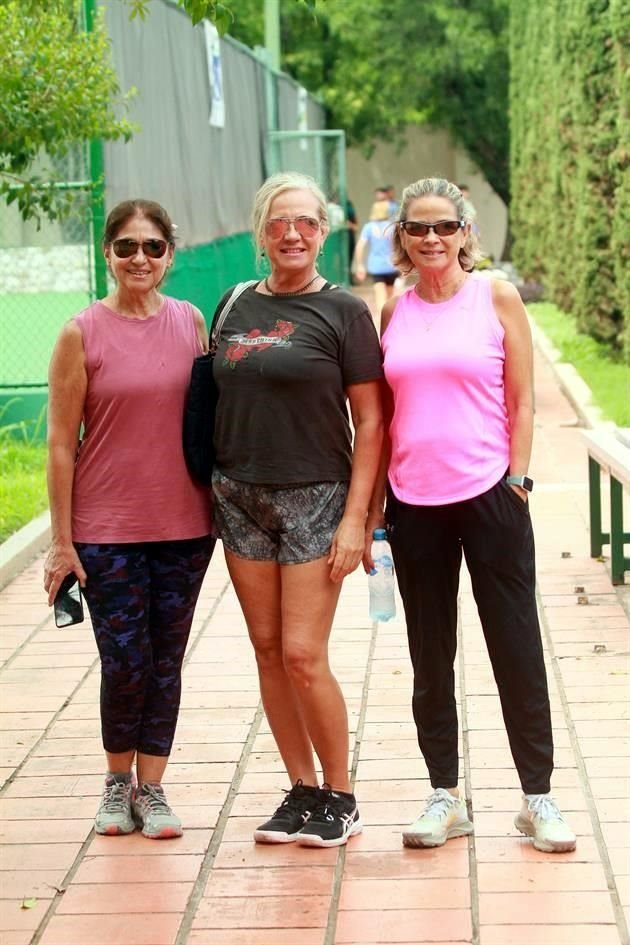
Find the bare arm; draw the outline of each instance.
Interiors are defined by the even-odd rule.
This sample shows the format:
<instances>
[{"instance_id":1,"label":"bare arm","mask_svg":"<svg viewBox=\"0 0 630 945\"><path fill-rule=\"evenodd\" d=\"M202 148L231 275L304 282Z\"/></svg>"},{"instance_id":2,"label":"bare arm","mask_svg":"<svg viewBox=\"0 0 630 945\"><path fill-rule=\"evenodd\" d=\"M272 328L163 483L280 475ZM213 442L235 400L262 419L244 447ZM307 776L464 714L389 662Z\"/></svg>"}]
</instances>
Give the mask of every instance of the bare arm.
<instances>
[{"instance_id":1,"label":"bare arm","mask_svg":"<svg viewBox=\"0 0 630 945\"><path fill-rule=\"evenodd\" d=\"M363 564L366 574L370 572L373 566L371 555L371 546L373 529L383 525L387 477L391 454L391 442L389 432L394 406L392 393L387 383L383 381L382 390L383 420L384 430L377 472L368 508L368 513L366 521L364 543ZM396 304L398 300L394 297L386 302L382 309L380 327L381 339L389 324Z\"/></svg>"},{"instance_id":2,"label":"bare arm","mask_svg":"<svg viewBox=\"0 0 630 945\"><path fill-rule=\"evenodd\" d=\"M493 301L496 313L505 331L504 344L505 355L504 378L505 395L510 431L510 474L515 475L524 475L528 472L533 436L533 355L531 334L526 311L519 294L515 287L509 283L497 279L493 284ZM524 500L528 494L518 486L511 486Z\"/></svg>"},{"instance_id":3,"label":"bare arm","mask_svg":"<svg viewBox=\"0 0 630 945\"><path fill-rule=\"evenodd\" d=\"M72 490L76 455L87 387L87 378L82 338L79 327L72 321L64 326L53 351L49 369L48 442L47 476L52 532L52 541L44 567L44 586L51 605L63 578L73 570L84 587L87 577L72 542L71 523Z\"/></svg>"},{"instance_id":4,"label":"bare arm","mask_svg":"<svg viewBox=\"0 0 630 945\"><path fill-rule=\"evenodd\" d=\"M366 278L366 271L364 261L365 250L367 246L367 241L364 237L360 237L356 243L354 254L353 263L354 272L359 282L362 281Z\"/></svg>"},{"instance_id":5,"label":"bare arm","mask_svg":"<svg viewBox=\"0 0 630 945\"><path fill-rule=\"evenodd\" d=\"M328 562L331 566L331 579L337 583L346 575L356 569L363 556L366 516L377 470L383 431L381 399L381 381L370 381L349 386L347 390L355 433L351 479L344 514L333 538Z\"/></svg>"},{"instance_id":6,"label":"bare arm","mask_svg":"<svg viewBox=\"0 0 630 945\"><path fill-rule=\"evenodd\" d=\"M203 353L207 353L209 349L209 339L208 330L202 312L196 307L192 305L195 324L199 340Z\"/></svg>"}]
</instances>

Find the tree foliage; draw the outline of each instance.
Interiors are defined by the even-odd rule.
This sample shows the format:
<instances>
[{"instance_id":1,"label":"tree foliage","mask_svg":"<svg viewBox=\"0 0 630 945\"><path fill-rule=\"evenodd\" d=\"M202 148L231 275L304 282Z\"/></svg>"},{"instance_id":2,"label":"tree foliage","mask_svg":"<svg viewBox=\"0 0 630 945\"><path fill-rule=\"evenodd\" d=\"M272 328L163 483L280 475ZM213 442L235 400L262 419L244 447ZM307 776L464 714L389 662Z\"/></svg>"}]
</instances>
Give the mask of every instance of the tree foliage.
<instances>
[{"instance_id":1,"label":"tree foliage","mask_svg":"<svg viewBox=\"0 0 630 945\"><path fill-rule=\"evenodd\" d=\"M242 9L241 0L232 0L226 4L220 0L176 0L178 6L186 12L194 26L206 19L214 23L220 34L224 34L236 21L241 19ZM138 16L143 19L149 14L152 0L126 0L130 7L132 19ZM316 0L293 0L305 8L314 9ZM259 5L262 10L262 1Z\"/></svg>"},{"instance_id":2,"label":"tree foliage","mask_svg":"<svg viewBox=\"0 0 630 945\"><path fill-rule=\"evenodd\" d=\"M115 114L125 102L109 59L109 44L101 22L88 34L79 25L74 4L68 0L52 0L46 3L22 3L17 0L1 0L0 5L0 33L3 49L0 71L0 193L9 203L16 201L22 216L39 220L43 216L53 219L63 214L68 205L68 194L57 187L54 172L38 173L34 168L43 160L52 166L73 148L90 138L128 138L133 130L131 123Z\"/></svg>"},{"instance_id":3,"label":"tree foliage","mask_svg":"<svg viewBox=\"0 0 630 945\"><path fill-rule=\"evenodd\" d=\"M300 5L284 3L281 8L281 66L327 105L331 125L345 129L349 143L368 147L378 139L401 141L407 125L426 123L447 129L478 165L499 195L507 202L509 195L508 128L508 0L435 0L411 3L407 0L318 0L314 12ZM262 4L257 0L233 0L236 17L229 32L252 47L263 42Z\"/></svg>"},{"instance_id":4,"label":"tree foliage","mask_svg":"<svg viewBox=\"0 0 630 945\"><path fill-rule=\"evenodd\" d=\"M219 0L177 0L177 5L187 13L194 26L206 19L214 23L221 34L226 33L235 19L231 6L224 3ZM140 18L144 20L150 12L152 0L126 0L130 8L130 19Z\"/></svg>"},{"instance_id":5,"label":"tree foliage","mask_svg":"<svg viewBox=\"0 0 630 945\"><path fill-rule=\"evenodd\" d=\"M630 158L630 71L627 60L630 47L630 23L626 0L611 0L610 6L612 51L615 64L614 87L617 93L614 146L610 153L609 162L614 181L614 210L612 217L611 251L613 259L617 303L624 320L617 340L623 351L626 362L630 363L630 247Z\"/></svg>"},{"instance_id":6,"label":"tree foliage","mask_svg":"<svg viewBox=\"0 0 630 945\"><path fill-rule=\"evenodd\" d=\"M511 164L513 200L511 210L515 260L522 273L543 282L549 295L561 308L574 314L581 329L599 339L630 350L629 330L624 330L624 311L628 313L628 234L630 223L628 168L629 159L628 72L624 57L630 38L630 21L621 13L625 0L513 0L511 28Z\"/></svg>"}]
</instances>

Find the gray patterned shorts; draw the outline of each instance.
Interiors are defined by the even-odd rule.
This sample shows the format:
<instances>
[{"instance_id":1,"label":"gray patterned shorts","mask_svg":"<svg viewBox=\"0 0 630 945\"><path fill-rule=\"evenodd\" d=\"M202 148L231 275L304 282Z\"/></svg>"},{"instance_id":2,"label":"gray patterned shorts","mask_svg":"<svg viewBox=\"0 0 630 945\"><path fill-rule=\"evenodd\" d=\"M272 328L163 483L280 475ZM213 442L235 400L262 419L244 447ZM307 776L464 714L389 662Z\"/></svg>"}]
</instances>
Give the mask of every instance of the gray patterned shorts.
<instances>
[{"instance_id":1,"label":"gray patterned shorts","mask_svg":"<svg viewBox=\"0 0 630 945\"><path fill-rule=\"evenodd\" d=\"M328 554L333 536L344 512L349 486L348 482L322 482L297 486L271 486L248 483L229 479L215 469L212 479L215 520L219 535L227 550L242 558L263 561L276 561L280 564L298 564L313 561Z\"/></svg>"}]
</instances>

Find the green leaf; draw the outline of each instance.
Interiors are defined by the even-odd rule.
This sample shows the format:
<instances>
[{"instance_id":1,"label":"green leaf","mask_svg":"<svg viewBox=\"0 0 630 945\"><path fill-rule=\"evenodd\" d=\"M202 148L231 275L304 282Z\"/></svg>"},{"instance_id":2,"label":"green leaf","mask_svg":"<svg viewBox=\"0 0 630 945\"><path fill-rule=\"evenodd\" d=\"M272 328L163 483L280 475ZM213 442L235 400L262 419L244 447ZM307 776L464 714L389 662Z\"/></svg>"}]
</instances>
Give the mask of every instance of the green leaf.
<instances>
[{"instance_id":1,"label":"green leaf","mask_svg":"<svg viewBox=\"0 0 630 945\"><path fill-rule=\"evenodd\" d=\"M226 8L223 4L219 4L216 9L214 22L218 32L222 36L226 34L232 25L234 18L230 10Z\"/></svg>"}]
</instances>

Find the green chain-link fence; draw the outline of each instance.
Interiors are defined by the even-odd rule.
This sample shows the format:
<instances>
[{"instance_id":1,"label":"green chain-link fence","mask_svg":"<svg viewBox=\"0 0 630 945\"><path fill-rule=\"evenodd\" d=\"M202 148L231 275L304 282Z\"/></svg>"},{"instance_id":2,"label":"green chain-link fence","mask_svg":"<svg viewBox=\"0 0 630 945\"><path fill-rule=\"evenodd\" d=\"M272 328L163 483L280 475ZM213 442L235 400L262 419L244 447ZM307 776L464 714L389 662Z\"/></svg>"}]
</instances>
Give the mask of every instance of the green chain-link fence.
<instances>
[{"instance_id":1,"label":"green chain-link fence","mask_svg":"<svg viewBox=\"0 0 630 945\"><path fill-rule=\"evenodd\" d=\"M72 209L65 220L53 223L42 221L39 230L34 222L22 220L15 206L0 200L0 353L0 424L21 420L34 425L44 408L47 395L47 369L53 345L63 322L87 305L93 293L90 196L84 182L89 179L85 149L79 148L50 171L65 178Z\"/></svg>"}]
</instances>

